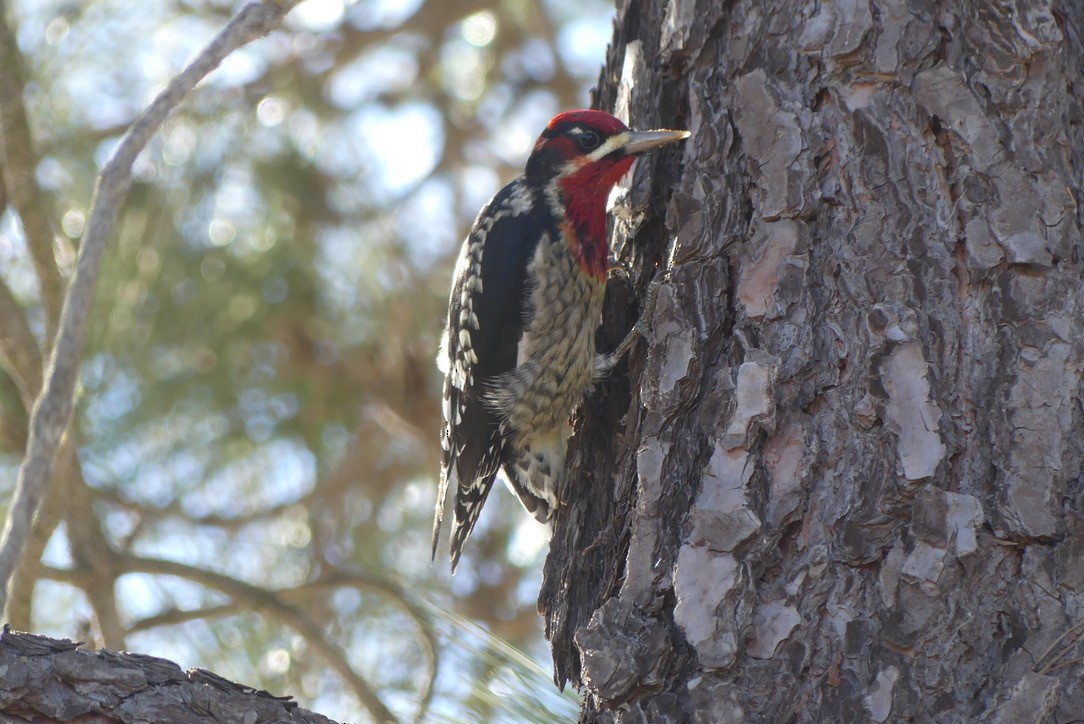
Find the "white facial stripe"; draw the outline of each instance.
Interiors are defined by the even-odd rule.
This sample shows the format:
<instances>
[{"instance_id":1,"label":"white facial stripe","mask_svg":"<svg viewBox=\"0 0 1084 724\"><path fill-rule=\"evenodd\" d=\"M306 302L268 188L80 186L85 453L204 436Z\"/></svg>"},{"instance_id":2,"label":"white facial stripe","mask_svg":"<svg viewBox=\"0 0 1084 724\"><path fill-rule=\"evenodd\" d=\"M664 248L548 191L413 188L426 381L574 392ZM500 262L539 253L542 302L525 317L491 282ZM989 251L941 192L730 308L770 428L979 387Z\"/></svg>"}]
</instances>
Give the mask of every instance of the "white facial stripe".
<instances>
[{"instance_id":1,"label":"white facial stripe","mask_svg":"<svg viewBox=\"0 0 1084 724\"><path fill-rule=\"evenodd\" d=\"M607 139L599 148L585 156L574 157L561 166L561 176L565 177L573 174L586 165L597 161L625 146L629 141L629 132L622 132ZM569 130L570 134L576 135L584 132L578 126Z\"/></svg>"},{"instance_id":2,"label":"white facial stripe","mask_svg":"<svg viewBox=\"0 0 1084 724\"><path fill-rule=\"evenodd\" d=\"M587 158L592 162L599 160L609 154L625 146L629 140L629 136L628 132L624 132L615 135L609 138L597 149L589 154Z\"/></svg>"}]
</instances>

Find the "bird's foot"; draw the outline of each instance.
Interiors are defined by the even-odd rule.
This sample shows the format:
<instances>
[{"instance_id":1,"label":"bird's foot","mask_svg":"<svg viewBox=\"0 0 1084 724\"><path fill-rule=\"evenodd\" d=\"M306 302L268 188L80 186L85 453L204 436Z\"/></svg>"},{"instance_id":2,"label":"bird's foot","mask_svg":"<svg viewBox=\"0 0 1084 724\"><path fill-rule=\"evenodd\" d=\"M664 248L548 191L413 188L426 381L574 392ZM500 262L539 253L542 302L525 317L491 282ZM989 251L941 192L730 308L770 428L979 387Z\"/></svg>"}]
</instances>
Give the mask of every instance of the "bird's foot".
<instances>
[{"instance_id":1,"label":"bird's foot","mask_svg":"<svg viewBox=\"0 0 1084 724\"><path fill-rule=\"evenodd\" d=\"M610 256L608 259L608 279L620 279L630 283L632 269L630 260L625 259L617 259L616 257Z\"/></svg>"},{"instance_id":2,"label":"bird's foot","mask_svg":"<svg viewBox=\"0 0 1084 724\"><path fill-rule=\"evenodd\" d=\"M656 274L649 285L644 305L639 318L622 342L610 353L596 356L596 376L601 377L607 375L621 360L638 338L646 337L650 331L661 285L670 279L670 274L668 270L662 270Z\"/></svg>"}]
</instances>

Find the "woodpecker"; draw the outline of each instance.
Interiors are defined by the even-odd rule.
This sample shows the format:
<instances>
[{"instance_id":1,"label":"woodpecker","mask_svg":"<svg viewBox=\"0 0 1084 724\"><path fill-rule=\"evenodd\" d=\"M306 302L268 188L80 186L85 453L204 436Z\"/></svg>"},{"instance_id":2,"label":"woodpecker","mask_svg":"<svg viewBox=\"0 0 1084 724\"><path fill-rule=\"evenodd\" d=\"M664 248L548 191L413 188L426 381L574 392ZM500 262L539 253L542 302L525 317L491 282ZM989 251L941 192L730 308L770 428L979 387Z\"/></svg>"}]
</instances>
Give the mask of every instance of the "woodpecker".
<instances>
[{"instance_id":1,"label":"woodpecker","mask_svg":"<svg viewBox=\"0 0 1084 724\"><path fill-rule=\"evenodd\" d=\"M554 510L566 454L569 416L592 386L617 360L596 354L595 344L608 270L605 202L614 185L628 172L638 154L689 137L687 130L630 131L618 118L602 111L578 110L555 115L537 140L521 175L498 192L480 212L462 246L454 272L447 319L437 363L445 375L443 391L442 463L433 531L432 555L435 559L447 491L453 489L455 500L450 555L453 572L500 468L525 509L544 523ZM615 354L622 354L634 340L632 332Z\"/></svg>"}]
</instances>

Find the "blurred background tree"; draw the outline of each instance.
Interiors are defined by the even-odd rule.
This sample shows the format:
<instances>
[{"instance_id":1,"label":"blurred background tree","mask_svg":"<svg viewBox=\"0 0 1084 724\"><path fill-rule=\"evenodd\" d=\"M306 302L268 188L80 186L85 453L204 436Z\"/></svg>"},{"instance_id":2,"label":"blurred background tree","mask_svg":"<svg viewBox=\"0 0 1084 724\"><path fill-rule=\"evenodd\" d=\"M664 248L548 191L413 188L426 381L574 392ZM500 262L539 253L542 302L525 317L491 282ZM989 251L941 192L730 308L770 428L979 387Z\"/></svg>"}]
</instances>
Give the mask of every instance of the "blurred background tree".
<instances>
[{"instance_id":1,"label":"blurred background tree","mask_svg":"<svg viewBox=\"0 0 1084 724\"><path fill-rule=\"evenodd\" d=\"M118 218L93 313L75 423L4 613L13 626L163 656L284 694L335 718L358 719L366 684L400 718L523 720L575 716L575 701L554 691L535 606L545 537L509 495L490 502L454 581L443 558L431 568L428 548L438 454L439 382L433 362L454 254L466 228L486 199L518 171L538 131L556 110L584 105L611 32L612 6L602 0L360 0L307 0L293 11L279 32L236 53L174 114L135 167L135 183ZM228 20L238 4L214 0L164 2L15 0L0 7L19 54L5 54L0 75L18 79L33 141L33 199L52 228L61 277L70 273L98 170L127 126L171 76ZM8 504L25 444L32 381L20 379L18 353L35 364L50 343L50 308L57 300L32 260L18 205L0 188L0 296L3 327L31 332L10 344L0 369L0 502ZM294 612L313 625L299 630Z\"/></svg>"}]
</instances>

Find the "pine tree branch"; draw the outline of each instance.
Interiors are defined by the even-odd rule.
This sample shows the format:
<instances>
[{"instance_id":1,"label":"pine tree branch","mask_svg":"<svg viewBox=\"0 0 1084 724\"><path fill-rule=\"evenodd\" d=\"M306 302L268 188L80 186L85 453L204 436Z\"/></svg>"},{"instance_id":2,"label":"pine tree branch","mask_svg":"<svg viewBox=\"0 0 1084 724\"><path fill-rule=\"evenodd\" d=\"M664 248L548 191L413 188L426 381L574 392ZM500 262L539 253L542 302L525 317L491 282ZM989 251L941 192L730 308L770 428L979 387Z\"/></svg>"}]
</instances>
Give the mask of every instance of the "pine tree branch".
<instances>
[{"instance_id":1,"label":"pine tree branch","mask_svg":"<svg viewBox=\"0 0 1084 724\"><path fill-rule=\"evenodd\" d=\"M327 724L330 719L298 707L289 697L280 697L229 681L206 670L194 668L184 671L174 662L157 657L105 650L89 651L80 649L78 643L11 631L5 626L0 638L0 669L6 673L0 680L0 714L5 721L167 721L179 724L213 721L265 721Z\"/></svg>"}]
</instances>

